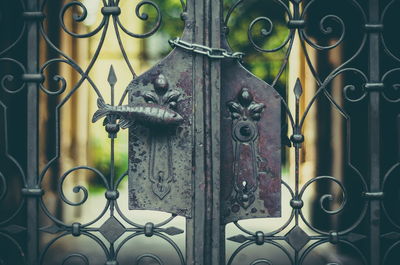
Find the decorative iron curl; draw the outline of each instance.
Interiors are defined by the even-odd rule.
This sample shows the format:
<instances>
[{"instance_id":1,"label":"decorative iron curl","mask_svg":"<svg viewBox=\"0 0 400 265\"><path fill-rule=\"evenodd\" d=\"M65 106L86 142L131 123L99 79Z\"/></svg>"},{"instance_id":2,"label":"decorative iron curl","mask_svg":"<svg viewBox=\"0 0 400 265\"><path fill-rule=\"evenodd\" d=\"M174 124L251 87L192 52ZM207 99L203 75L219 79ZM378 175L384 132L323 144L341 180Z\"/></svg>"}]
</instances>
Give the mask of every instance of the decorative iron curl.
<instances>
[{"instance_id":1,"label":"decorative iron curl","mask_svg":"<svg viewBox=\"0 0 400 265\"><path fill-rule=\"evenodd\" d=\"M358 102L364 99L367 95L365 88L360 89L360 87L356 87L355 85L347 85L343 87L343 92L344 98L348 101L353 103ZM358 74L362 77L364 82L366 83L368 82L368 78L361 70L354 68L344 68L339 71L332 76L332 78L334 78L343 73L346 72L350 71ZM359 95L355 97L350 95L352 95Z\"/></svg>"},{"instance_id":2,"label":"decorative iron curl","mask_svg":"<svg viewBox=\"0 0 400 265\"><path fill-rule=\"evenodd\" d=\"M363 99L366 95L365 90L361 97L357 98L358 99L353 99L348 95L353 94L354 94L358 91L356 86L354 85L347 85L343 87L343 92L345 96L345 99L352 102L357 102Z\"/></svg>"},{"instance_id":3,"label":"decorative iron curl","mask_svg":"<svg viewBox=\"0 0 400 265\"><path fill-rule=\"evenodd\" d=\"M320 180L327 180L335 182L340 188L342 195L343 199L341 204L338 208L334 210L330 210L328 209L324 206L324 202L327 200L332 201L333 199L333 195L329 194L325 194L320 197L320 206L321 210L325 212L327 214L332 215L340 213L344 208L347 203L347 200L346 191L342 183L336 179L332 177L328 176L319 176L308 181L302 188L299 193L299 199L301 200L306 190L311 184ZM317 228L312 225L305 217L303 213L302 209L299 209L299 214L304 223L312 230L317 233L323 235L329 235L329 231L324 231Z\"/></svg>"},{"instance_id":4,"label":"decorative iron curl","mask_svg":"<svg viewBox=\"0 0 400 265\"><path fill-rule=\"evenodd\" d=\"M55 91L51 91L45 88L41 82L40 86L40 89L45 93L48 95L53 95L53 96L62 94L66 89L67 85L67 83L66 79L62 76L57 74L58 75L54 75L52 79L56 82L58 83L58 87L60 87ZM40 72L43 76L45 71L51 64L56 63L65 63L69 65L75 70L82 76L84 75L84 74L80 68L78 67L72 62L68 60L64 59L52 59L43 64L40 70Z\"/></svg>"},{"instance_id":5,"label":"decorative iron curl","mask_svg":"<svg viewBox=\"0 0 400 265\"><path fill-rule=\"evenodd\" d=\"M76 193L83 192L83 199L80 201L75 203L66 198L66 197L63 190L63 185L66 178L72 173L78 170L84 169L87 170L91 171L100 177L106 189L109 189L109 186L106 177L98 170L94 168L86 166L80 166L71 169L67 171L61 176L58 187L58 191L62 200L69 205L74 206L79 206L83 204L87 201L88 197L88 191L84 186L80 185L78 185L73 188L73 192Z\"/></svg>"},{"instance_id":6,"label":"decorative iron curl","mask_svg":"<svg viewBox=\"0 0 400 265\"><path fill-rule=\"evenodd\" d=\"M254 25L261 21L267 22L269 25L269 29L265 28L265 27L261 29L261 33L264 37L268 37L273 31L273 22L267 17L258 17L250 23L249 28L249 37L252 41L251 35L250 33L252 32ZM261 49L260 47L259 49Z\"/></svg>"},{"instance_id":7,"label":"decorative iron curl","mask_svg":"<svg viewBox=\"0 0 400 265\"><path fill-rule=\"evenodd\" d=\"M157 255L151 254L144 254L138 257L137 258L135 262L135 265L140 265L143 259L144 260L145 258L149 258L156 262L157 262L158 265L164 265L164 263Z\"/></svg>"},{"instance_id":8,"label":"decorative iron curl","mask_svg":"<svg viewBox=\"0 0 400 265\"><path fill-rule=\"evenodd\" d=\"M272 21L267 17L258 17L251 22L248 29L248 38L252 46L257 50L261 52L267 52L265 53L275 52L280 50L287 45L290 40L294 37L294 30L291 30L285 40L277 47L270 49L266 49L262 48L257 44L256 43L253 37L253 31L254 27L257 23L264 22L268 23L269 27L270 28L267 28L263 27L260 32L263 37L266 38L270 37L272 34L274 25Z\"/></svg>"},{"instance_id":9,"label":"decorative iron curl","mask_svg":"<svg viewBox=\"0 0 400 265\"><path fill-rule=\"evenodd\" d=\"M77 259L81 261L83 265L89 265L89 261L87 257L84 255L80 253L73 253L75 254L71 254L64 258L62 264L63 265L67 264L68 261L72 259ZM76 264L76 262L73 263Z\"/></svg>"},{"instance_id":10,"label":"decorative iron curl","mask_svg":"<svg viewBox=\"0 0 400 265\"><path fill-rule=\"evenodd\" d=\"M10 94L15 94L19 92L24 88L26 84L23 81L22 84L17 89L13 90L9 89L7 83L11 83L16 80L15 75L14 75L10 73L9 74L5 74L1 79L0 84L2 89L6 92ZM16 60L11 58L0 58L0 63L3 62L10 62L16 65L22 70L22 74L24 74L26 73L26 69L24 65Z\"/></svg>"},{"instance_id":11,"label":"decorative iron curl","mask_svg":"<svg viewBox=\"0 0 400 265\"><path fill-rule=\"evenodd\" d=\"M300 38L307 42L312 48L319 50L327 50L335 48L340 45L343 41L345 36L346 31L345 29L345 25L342 19L339 17L335 15L330 14L323 17L320 21L319 26L320 30L324 35L328 35L333 33L333 29L332 27L327 25L327 22L329 22L329 20L334 21L340 26L341 31L339 39L334 43L330 45L324 46L317 43L313 42L304 29L299 29Z\"/></svg>"},{"instance_id":12,"label":"decorative iron curl","mask_svg":"<svg viewBox=\"0 0 400 265\"><path fill-rule=\"evenodd\" d=\"M302 188L299 194L299 198L302 199L302 197L306 189L313 183L322 180L327 180L332 181L338 185L340 189L342 194L342 199L343 197L341 204L338 208L334 210L330 210L328 209L324 206L324 202L326 202L326 200L333 201L334 197L332 194L325 194L321 196L320 201L320 208L326 213L332 215L340 213L343 210L347 203L347 192L344 186L340 181L333 177L329 176L319 176L317 177L312 179L307 182Z\"/></svg>"},{"instance_id":13,"label":"decorative iron curl","mask_svg":"<svg viewBox=\"0 0 400 265\"><path fill-rule=\"evenodd\" d=\"M72 1L63 6L60 12L59 18L61 25L61 26L66 33L76 38L86 38L91 37L95 35L105 26L107 21L109 20L109 16L104 16L102 20L98 26L95 29L88 33L83 34L75 33L69 30L65 24L65 13L70 9L76 8L80 8L82 11L81 15L76 13L75 11L72 16L72 17L75 22L80 23L84 21L87 17L88 13L86 6L81 2L77 1Z\"/></svg>"},{"instance_id":14,"label":"decorative iron curl","mask_svg":"<svg viewBox=\"0 0 400 265\"><path fill-rule=\"evenodd\" d=\"M347 194L346 190L343 185L340 181L332 177L328 176L320 176L310 180L304 185L299 194L300 200L308 186L314 182L323 179L327 179L334 182L339 186L342 193L343 199L341 205L337 209L333 210L329 210L325 208L324 203L326 200L330 200L332 195L328 194L323 195L320 200L320 206L323 211L328 214L332 215L340 213L345 207L347 203L347 198L346 194ZM364 219L368 209L368 203L369 202L365 201L360 214L357 220L353 224L346 228L338 232L339 235L347 234L354 230ZM321 235L329 235L330 231L321 230L315 227L308 222L304 215L302 210L300 208L299 214L304 223L312 230L317 233ZM367 186L364 179L363 179L358 171L350 164L348 165L354 170L359 177L361 181L363 189L362 193L363 192L367 191Z\"/></svg>"},{"instance_id":15,"label":"decorative iron curl","mask_svg":"<svg viewBox=\"0 0 400 265\"><path fill-rule=\"evenodd\" d=\"M391 103L396 103L400 102L400 83L395 83L390 85L386 83L388 76L389 76L394 73L400 71L400 68L394 68L396 69L392 69L385 73L382 77L382 83L387 84L381 94L385 99L387 101ZM394 94L397 94L395 98L393 98L388 95L388 91L390 91Z\"/></svg>"},{"instance_id":16,"label":"decorative iron curl","mask_svg":"<svg viewBox=\"0 0 400 265\"><path fill-rule=\"evenodd\" d=\"M149 31L145 33L141 34L134 33L130 31L125 27L124 27L119 18L117 16L116 21L119 27L128 35L134 38L145 38L150 36L157 32L161 25L162 19L162 14L158 5L152 1L144 0L137 4L135 11L136 16L141 20L146 21L149 19L149 15L147 13L143 12L141 14L141 8L144 6L149 5L153 7L156 11L157 13L156 18L156 22L152 29Z\"/></svg>"},{"instance_id":17,"label":"decorative iron curl","mask_svg":"<svg viewBox=\"0 0 400 265\"><path fill-rule=\"evenodd\" d=\"M103 182L106 189L109 190L109 186L106 179L102 173L96 169L89 167L85 166L76 167L71 169L64 173L64 174L60 179L58 187L58 193L63 201L68 204L72 206L79 206L83 204L87 201L89 195L88 191L84 186L78 185L73 188L73 193L78 193L82 191L84 196L82 200L74 203L67 199L64 193L63 188L63 184L68 175L75 171L82 169L89 170L95 173L101 178ZM43 195L40 199L40 206L43 211L49 219L50 219L59 226L65 228L72 228L72 226L65 223L53 215L46 206ZM82 228L87 227L95 223L101 219L106 213L110 206L110 201L106 200L104 208L98 216L92 220L84 224L80 224ZM43 179L41 177L40 183Z\"/></svg>"},{"instance_id":18,"label":"decorative iron curl","mask_svg":"<svg viewBox=\"0 0 400 265\"><path fill-rule=\"evenodd\" d=\"M58 193L63 201L69 205L74 206L79 206L83 204L87 201L89 195L88 191L84 186L78 185L73 188L73 192L76 193L83 192L83 199L80 201L75 203L68 200L64 194L63 187L64 182L68 175L75 171L82 169L88 170L93 172L101 178L106 189L109 190L109 185L105 177L101 172L96 169L90 167L84 166L79 166L81 167L76 167L69 170L63 174L59 181L58 189ZM44 201L44 197L42 195L40 198L40 206L42 210L46 215L50 219L59 226L65 228L72 228L72 226L65 223L53 215L49 210L46 205ZM107 199L104 208L97 217L90 221L86 223L81 225L82 228L87 227L95 223L101 219L106 213L110 206L110 201ZM40 183L43 179L41 177Z\"/></svg>"},{"instance_id":19,"label":"decorative iron curl","mask_svg":"<svg viewBox=\"0 0 400 265\"><path fill-rule=\"evenodd\" d=\"M299 35L302 40L306 41L309 45L315 49L320 50L327 50L332 49L338 46L342 43L346 33L346 29L345 24L341 18L336 15L332 14L328 14L321 18L319 22L319 29L324 35L328 35L332 34L334 30L333 27L327 25L328 21L336 22L336 24L340 26L340 36L338 40L334 43L330 45L324 46L317 43L313 42L304 29L299 29ZM317 0L313 0L308 2L303 11L301 15L301 19L304 20L309 9ZM360 6L355 3L358 8Z\"/></svg>"}]
</instances>

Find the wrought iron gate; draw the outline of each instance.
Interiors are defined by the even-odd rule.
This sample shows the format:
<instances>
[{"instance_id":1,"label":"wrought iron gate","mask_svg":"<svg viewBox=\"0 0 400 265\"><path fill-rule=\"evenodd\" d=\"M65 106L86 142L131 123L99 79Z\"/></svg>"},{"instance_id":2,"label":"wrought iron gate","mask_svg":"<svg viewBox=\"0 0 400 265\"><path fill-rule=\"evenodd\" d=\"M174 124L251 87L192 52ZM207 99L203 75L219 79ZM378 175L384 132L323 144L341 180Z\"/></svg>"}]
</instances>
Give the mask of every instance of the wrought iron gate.
<instances>
[{"instance_id":1,"label":"wrought iron gate","mask_svg":"<svg viewBox=\"0 0 400 265\"><path fill-rule=\"evenodd\" d=\"M285 55L277 74L270 84L260 80L242 66L243 53L232 50L228 43L228 34L235 34L229 23L232 14L248 2L243 0L231 1L225 15L222 0L181 0L184 31L181 37L170 40L173 51L143 75L136 77L119 34L127 34L133 38L146 38L156 33L162 23L163 10L153 1L143 0L136 5L135 15L143 21L150 19L143 9L149 7L156 11L154 27L142 34L131 32L120 20L120 0L101 0L102 22L88 34L76 33L65 25L66 16L74 9L73 20L77 23L84 21L89 13L82 1L67 1L58 12L62 30L73 37L80 39L101 35L98 46L88 66L84 69L52 42L45 26L46 12L47 0L20 0L13 3L20 7L21 29L15 40L0 51L0 64L13 65L15 73L5 66L1 72L1 135L0 200L9 202L11 197L21 198L13 212L0 220L0 236L3 242L0 251L0 264L45 264L48 251L61 239L68 236L90 239L101 248L105 255L103 264L119 264L119 253L126 243L140 236L164 240L171 246L179 264L318 264L311 258L320 246L328 246L319 254L329 256L330 245L345 248L351 260L341 264L397 264L400 245L400 222L398 205L400 162L392 153L399 153L399 86L398 79L400 52L395 50L398 21L388 17L400 9L400 1L360 0L326 1L274 0L286 20L287 36L277 47L267 48L259 44L256 29L260 30L262 38L269 38L275 23L269 18L270 10L265 10L265 15L253 19L247 29L249 43L261 54L285 50ZM87 201L89 190L82 186L74 186L74 192L83 194L82 201L71 202L64 193L63 184L70 174L80 170L92 172L105 187L105 207L99 207L97 217L86 223L65 223L50 211L42 198L46 191L42 184L44 177L60 155L60 111L84 82L88 82L98 98L98 111L93 114L93 123L104 117L103 125L108 134L110 153L110 178L97 169L84 165L72 168L58 176L57 194L63 203L78 207ZM320 97L326 98L345 120L345 180L333 176L301 177L300 166L301 152L305 139L303 129L309 113ZM116 104L113 92L118 72L111 69L107 86L111 87L112 95L109 101L102 93L105 84L99 85L89 75L105 41L108 27L114 27L121 51L134 78ZM342 199L335 210L326 205L335 198L330 194L321 194L318 206L328 216L358 211L356 218L339 229L316 227L304 214L304 195L311 186L320 182L328 182L338 186ZM343 45L347 26L344 19L336 13L340 2L346 4L359 20L357 48L341 64L324 76L319 73L310 55L310 51L328 51ZM290 55L297 40L317 86L315 95L306 101L301 97L306 89L298 78L290 97L277 91L276 84L288 65ZM43 168L39 168L39 93L51 96L63 96L54 109L55 121L55 155ZM129 210L156 210L171 213L171 217L157 224L133 222L119 207L119 184L129 177ZM57 92L46 88L46 69L55 62L69 65L80 75L72 90L65 92L66 80L55 72L54 79L60 84ZM241 224L239 220L264 217L267 223L283 214L282 194L289 194L290 213L277 228L270 231L259 231ZM126 172L119 177L115 172L115 141L121 129L129 129L129 160ZM294 184L281 179L282 154L286 143L294 155ZM329 91L329 86L339 75L352 73L349 85L343 85L343 104L339 104ZM183 252L172 238L185 231L169 224L178 215L186 218L186 248ZM26 133L26 153L16 155L8 150L15 144L14 127ZM78 253L71 253L61 259L60 264L89 264L90 258L83 249ZM136 257L136 264L167 264L153 249ZM320 2L332 6L332 13L321 14L316 27L312 16ZM57 54L55 58L40 62L40 40ZM335 41L318 43L310 34L314 30L324 35L337 34ZM224 226L232 222L241 233L226 238ZM16 113L10 97L26 99L26 106L18 106L23 112ZM256 247L257 258L238 258L250 247ZM285 121L289 124L290 139L285 142L282 133ZM55 238L43 244L38 243L41 234L52 234ZM225 253L227 241L235 242L235 249L229 257ZM22 43L26 49L22 55L15 55L12 50ZM10 167L14 170L22 184L16 188L13 181ZM42 213L52 224L45 226L38 220ZM23 125L14 122L18 117L27 122ZM359 207L354 209L350 201L360 202ZM338 264L327 257L324 264ZM3 0L3 18L7 11ZM301 111L300 104L305 104L305 111ZM361 155L355 159L352 153Z\"/></svg>"}]
</instances>

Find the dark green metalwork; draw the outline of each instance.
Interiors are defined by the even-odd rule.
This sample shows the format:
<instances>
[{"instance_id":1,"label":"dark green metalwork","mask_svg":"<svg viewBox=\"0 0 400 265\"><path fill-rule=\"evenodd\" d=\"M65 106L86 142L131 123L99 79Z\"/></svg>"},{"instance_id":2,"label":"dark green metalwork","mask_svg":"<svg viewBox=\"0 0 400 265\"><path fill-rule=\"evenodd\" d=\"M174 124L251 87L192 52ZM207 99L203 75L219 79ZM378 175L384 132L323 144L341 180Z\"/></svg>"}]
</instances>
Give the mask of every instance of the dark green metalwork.
<instances>
[{"instance_id":1,"label":"dark green metalwork","mask_svg":"<svg viewBox=\"0 0 400 265\"><path fill-rule=\"evenodd\" d=\"M257 4L257 1L232 0L224 17L222 0L181 0L184 31L182 36L171 41L174 50L143 75L136 75L121 40L121 33L136 38L148 38L160 29L164 12L155 1L143 0L137 4L133 14L142 21L150 20L144 8L152 8L154 15L152 27L146 24L147 33L131 32L120 19L122 9L121 0L100 0L102 21L88 33L76 32L68 27L67 16L75 23L82 23L87 17L89 12L83 1L66 1L57 13L61 30L73 38L88 39L99 35L99 44L85 69L55 45L48 35L46 21L51 14L46 8L51 2L46 0L19 0L12 3L20 9L21 29L16 38L0 50L0 63L14 66L0 68L0 108L2 125L0 129L0 202L8 200L11 195L20 199L14 212L6 216L0 216L0 237L9 247L0 246L0 264L45 264L47 258L58 243L68 237L89 240L104 253L102 264L117 265L122 251L131 241L156 238L170 246L178 264L202 265L243 264L315 264L313 258L318 249L326 246L324 264L338 264L327 252L335 247L347 250L352 259L348 264L397 264L400 245L400 219L398 215L398 178L400 170L400 158L387 159L384 148L388 144L385 109L390 109L398 126L395 134L400 135L398 71L400 60L391 28L400 22L389 16L400 9L398 0L348 0L334 1L312 0L275 0L276 7L281 10L288 35L273 47L261 43L273 35L276 23L271 10L262 10L266 14L255 18L246 26L248 42L256 51L268 55L284 51L281 65L275 77L268 83L259 79L244 68L243 53L233 50L228 43L229 34L235 34L235 28L230 28L233 14L244 5ZM61 111L85 81L98 97L99 110L94 115L93 122L105 117L103 124L108 135L110 173L106 176L98 169L84 165L74 167L55 177L59 181L54 193L66 206L77 207L87 203L90 193L89 187L76 185L72 191L81 195L81 200L71 201L65 193L64 183L80 170L90 172L104 187L105 204L97 209L98 216L84 223L77 222L67 223L49 210L44 197L49 191L43 180L60 159ZM342 118L346 127L344 152L345 179L324 175L314 177L302 176L300 169L303 148L308 142L303 128L311 109L323 97ZM104 45L109 26L114 26L121 53L134 79L116 103L114 92L118 74L111 67L108 82L112 93L109 105L90 74ZM304 99L306 88L299 78L292 89L294 110L290 110L286 95L276 85L287 68L297 38L317 89L314 96ZM39 169L39 105L39 92L49 96L64 96L54 106L54 155ZM336 195L319 193L315 205L322 214L333 218L342 214L355 215L354 219L337 227L319 227L305 216L306 192L321 182L328 182L338 190ZM11 152L10 122L20 114L10 111L10 96L21 97L26 101L25 111L26 159L16 159ZM129 209L156 210L171 213L168 218L159 223L133 221L120 207L120 185L124 179L129 179ZM336 48L346 50L343 62L330 72L322 74L313 63L310 50L316 53L328 52ZM282 155L282 120L286 120L292 136L285 140L294 158L293 184L281 181ZM122 129L129 128L129 159L126 172L116 177L115 141ZM44 74L53 64L66 64L80 76L68 91L66 79L56 73L51 78L58 83L57 90L48 88L49 74ZM349 52L345 48L355 44L346 42L350 23L343 17L345 4L359 20L359 43L354 51ZM263 231L243 224L241 219L276 217L286 218L276 229ZM138 264L167 264L155 248L130 260ZM343 103L337 102L330 89L331 82L346 74L351 74L350 85L343 85L341 92ZM72 253L60 258L60 264L89 264L92 257L83 251ZM40 61L40 45L49 47L57 56L44 62ZM187 249L181 250L173 238L185 232ZM226 239L225 228L230 222L241 232ZM186 218L186 231L171 224L179 215ZM15 59L12 52L19 44L24 46L24 59ZM15 169L20 182L18 189L9 171L10 167ZM289 198L289 205L281 205L281 189ZM361 158L352 156L354 145L360 148ZM257 258L251 258L246 252L256 248ZM236 247L230 255L226 255L227 245ZM400 141L398 137L390 143L398 149ZM290 208L289 216L283 215L283 206ZM328 204L339 197L336 208ZM319 5L329 8L317 14ZM357 209L351 207L354 200L360 202ZM15 249L12 254L4 249ZM357 146L355 141L365 141ZM129 105L122 105L126 98Z\"/></svg>"}]
</instances>

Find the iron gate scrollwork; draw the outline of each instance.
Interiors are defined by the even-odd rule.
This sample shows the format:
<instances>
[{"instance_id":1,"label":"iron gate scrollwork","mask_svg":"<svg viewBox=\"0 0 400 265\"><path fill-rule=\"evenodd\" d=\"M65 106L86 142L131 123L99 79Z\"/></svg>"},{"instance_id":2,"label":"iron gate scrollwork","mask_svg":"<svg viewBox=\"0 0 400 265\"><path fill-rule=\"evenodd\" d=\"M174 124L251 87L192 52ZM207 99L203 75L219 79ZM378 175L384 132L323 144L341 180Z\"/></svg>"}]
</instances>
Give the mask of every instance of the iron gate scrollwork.
<instances>
[{"instance_id":1,"label":"iron gate scrollwork","mask_svg":"<svg viewBox=\"0 0 400 265\"><path fill-rule=\"evenodd\" d=\"M176 264L314 264L313 254L324 247L320 254L326 255L325 264L339 264L328 253L340 247L360 264L395 264L400 243L400 223L397 211L400 159L391 154L400 153L399 84L398 76L400 57L395 48L398 22L394 19L400 7L398 0L345 0L341 1L303 0L274 0L288 35L273 47L259 43L272 37L276 23L270 10L261 10L264 14L251 20L247 28L248 42L260 55L284 53L277 75L268 83L256 77L242 66L251 64L242 53L229 46L229 34L235 34L235 28L230 27L235 12L256 1L226 1L229 6L224 17L221 0L180 0L184 30L183 35L169 41L174 50L143 75L137 76L122 42L121 34L136 38L148 38L157 32L162 24L163 11L155 1L138 1L133 15L142 21L153 20L153 25L146 24L147 32L135 34L120 20L122 1L118 0L100 0L101 21L89 32L81 33L67 21L79 24L87 19L89 12L85 1L63 1L58 11L47 9L53 2L45 0L1 1L0 19L19 19L19 32L13 32L14 40L0 47L0 79L1 144L0 149L0 203L13 201L15 209L0 218L0 237L1 241L0 264L45 264L52 249L65 238L87 239L104 253L103 264L118 264L129 242L140 238L157 239L168 244ZM82 87L86 82L98 99L98 110L93 115L93 123L101 119L109 139L110 171L107 176L99 169L86 165L79 165L53 176L52 170L61 160L61 112ZM312 110L322 97L342 119L344 124L344 180L330 175L304 176L300 169L302 150L308 140L304 128ZM78 207L88 202L90 189L81 185L74 186L72 192L82 196L77 202L72 200L63 186L77 172L91 173L105 189L104 206L99 206L95 218L84 222L66 222L50 210L44 197L52 193L44 183L47 178L57 178L56 195L64 205ZM114 89L118 82L118 72L111 67L107 85L100 85L90 75L108 36L110 28L114 29L119 49L133 79L116 103ZM81 66L49 37L47 20L52 16L56 12L61 30L76 40L99 36L99 42L87 66ZM332 217L348 214L355 217L342 226L318 226L305 214L306 196L312 186L327 181L338 190L337 194L318 193L317 208L324 215ZM304 95L309 88L299 76L287 94L278 89L278 82L288 67L290 57L296 46L300 49L316 87L315 93L310 98ZM40 94L54 100L53 110L54 126L53 152L44 166L40 167L39 151L44 148L39 140L39 126L41 99ZM131 219L121 206L120 185L126 178L129 182L129 210L155 210L171 213L169 217L158 223L147 221L139 223ZM115 166L115 144L120 131L129 128L129 161L125 172L117 177ZM314 63L315 54L331 51L338 48L345 49L343 61L323 75ZM281 180L283 144L287 145L294 158L293 183L285 179ZM154 249L134 257L135 264L168 264ZM62 256L60 264L76 263L89 264L93 258L82 250ZM279 217L279 226L273 229L257 230L240 220L263 217L264 225ZM71 67L78 77L73 84L68 84L67 78L48 70L59 64ZM26 133L26 144L18 156L13 148L18 145L12 133L20 131ZM346 74L351 74L340 87L340 103L330 87L333 82ZM182 250L173 238L184 233L186 240L186 250ZM53 57L42 62L40 46L52 51ZM186 231L172 224L178 216L185 217ZM225 227L231 223L239 233L226 237ZM8 4L19 10L19 18L8 15ZM290 137L281 139L285 120L288 124ZM254 259L245 253L254 247L257 255ZM104 89L111 89L111 101L104 96ZM12 102L18 102L24 114L18 113ZM144 12L145 7L153 9L154 18ZM348 9L356 21L348 20ZM25 121L15 124L15 116ZM334 206L328 204L336 199L340 202ZM280 198L289 198L288 205ZM52 79L57 85L48 85Z\"/></svg>"}]
</instances>

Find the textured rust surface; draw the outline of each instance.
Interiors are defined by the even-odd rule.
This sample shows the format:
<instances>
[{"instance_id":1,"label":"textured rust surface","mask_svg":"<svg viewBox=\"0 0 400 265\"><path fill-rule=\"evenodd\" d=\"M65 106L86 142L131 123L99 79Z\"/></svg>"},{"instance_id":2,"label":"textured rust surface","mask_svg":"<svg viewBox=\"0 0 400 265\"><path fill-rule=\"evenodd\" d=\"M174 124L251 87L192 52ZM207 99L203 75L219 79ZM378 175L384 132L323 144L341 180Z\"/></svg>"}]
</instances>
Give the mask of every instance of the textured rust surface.
<instances>
[{"instance_id":1,"label":"textured rust surface","mask_svg":"<svg viewBox=\"0 0 400 265\"><path fill-rule=\"evenodd\" d=\"M281 107L279 95L273 88L263 81L257 78L241 66L237 61L229 60L224 60L222 67L221 118L221 184L222 218L225 224L236 220L261 217L279 217L281 213L281 140L280 136L281 128Z\"/></svg>"},{"instance_id":2,"label":"textured rust surface","mask_svg":"<svg viewBox=\"0 0 400 265\"><path fill-rule=\"evenodd\" d=\"M191 217L192 213L192 155L193 147L192 142L193 136L192 63L192 58L190 54L175 49L170 55L150 70L131 82L129 86L129 106L144 104L160 105L160 109L167 108L172 110L179 114L184 119L180 124L170 126L163 124L139 123L130 129L129 136L129 209L137 209L158 210L168 212L187 217Z\"/></svg>"}]
</instances>

